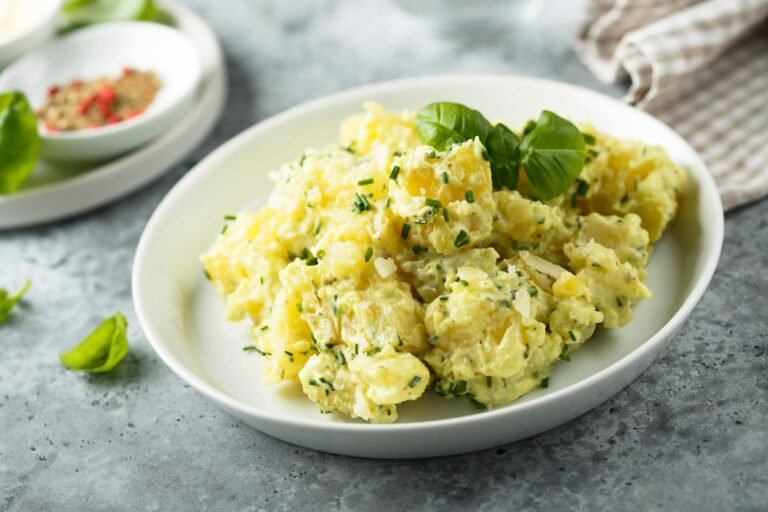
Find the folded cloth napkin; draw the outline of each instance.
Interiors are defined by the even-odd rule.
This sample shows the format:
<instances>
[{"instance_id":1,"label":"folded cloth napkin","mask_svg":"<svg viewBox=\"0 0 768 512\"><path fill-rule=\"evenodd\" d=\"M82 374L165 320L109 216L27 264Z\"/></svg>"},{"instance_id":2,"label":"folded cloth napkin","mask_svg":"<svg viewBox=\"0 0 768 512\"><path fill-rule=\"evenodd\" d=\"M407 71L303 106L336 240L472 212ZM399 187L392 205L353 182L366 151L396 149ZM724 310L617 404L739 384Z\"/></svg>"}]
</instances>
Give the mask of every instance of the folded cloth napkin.
<instances>
[{"instance_id":1,"label":"folded cloth napkin","mask_svg":"<svg viewBox=\"0 0 768 512\"><path fill-rule=\"evenodd\" d=\"M649 112L668 124L689 141L706 162L718 185L726 210L768 195L768 0L585 0L585 17L579 36L576 53L601 81L612 82L630 78L631 84L626 100Z\"/></svg>"}]
</instances>

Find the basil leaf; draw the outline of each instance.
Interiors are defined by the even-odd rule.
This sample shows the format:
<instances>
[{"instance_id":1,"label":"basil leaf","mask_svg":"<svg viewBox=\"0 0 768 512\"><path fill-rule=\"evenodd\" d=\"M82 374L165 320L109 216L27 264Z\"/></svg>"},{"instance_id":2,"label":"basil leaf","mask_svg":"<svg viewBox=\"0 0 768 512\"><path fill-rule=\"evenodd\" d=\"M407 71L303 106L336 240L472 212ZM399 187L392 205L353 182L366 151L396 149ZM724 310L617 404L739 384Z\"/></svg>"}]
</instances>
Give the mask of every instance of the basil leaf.
<instances>
[{"instance_id":1,"label":"basil leaf","mask_svg":"<svg viewBox=\"0 0 768 512\"><path fill-rule=\"evenodd\" d=\"M31 282L27 280L21 290L20 290L14 295L10 296L8 291L4 289L0 289L0 324L4 323L8 318L12 310L31 286Z\"/></svg>"},{"instance_id":2,"label":"basil leaf","mask_svg":"<svg viewBox=\"0 0 768 512\"><path fill-rule=\"evenodd\" d=\"M523 139L520 145L521 160L527 179L538 198L542 200L549 200L566 191L582 170L585 156L585 143L582 133L570 122L549 111L543 111L535 127Z\"/></svg>"},{"instance_id":3,"label":"basil leaf","mask_svg":"<svg viewBox=\"0 0 768 512\"><path fill-rule=\"evenodd\" d=\"M454 144L461 143L479 137L483 144L492 128L489 121L479 112L457 103L445 102L440 102L427 105L418 111L416 117L416 129L420 139L423 143L431 146L440 151L446 151Z\"/></svg>"},{"instance_id":4,"label":"basil leaf","mask_svg":"<svg viewBox=\"0 0 768 512\"><path fill-rule=\"evenodd\" d=\"M32 172L36 164L40 147L36 116L24 95L19 92L0 93L0 194L15 192L26 180Z\"/></svg>"},{"instance_id":5,"label":"basil leaf","mask_svg":"<svg viewBox=\"0 0 768 512\"><path fill-rule=\"evenodd\" d=\"M155 0L65 0L61 8L59 29L62 33L89 25L114 21L132 21L130 20L164 23L168 24L172 21L167 13L157 7Z\"/></svg>"},{"instance_id":6,"label":"basil leaf","mask_svg":"<svg viewBox=\"0 0 768 512\"><path fill-rule=\"evenodd\" d=\"M60 360L63 366L69 370L93 373L101 373L110 371L121 361L128 352L129 347L126 335L127 322L125 318L119 311L114 316L107 318L87 337L77 346L60 354Z\"/></svg>"},{"instance_id":7,"label":"basil leaf","mask_svg":"<svg viewBox=\"0 0 768 512\"><path fill-rule=\"evenodd\" d=\"M511 190L516 190L518 181L520 161L519 140L515 134L507 127L499 122L489 133L485 144L490 158L490 162L493 186L496 191L505 187Z\"/></svg>"}]
</instances>

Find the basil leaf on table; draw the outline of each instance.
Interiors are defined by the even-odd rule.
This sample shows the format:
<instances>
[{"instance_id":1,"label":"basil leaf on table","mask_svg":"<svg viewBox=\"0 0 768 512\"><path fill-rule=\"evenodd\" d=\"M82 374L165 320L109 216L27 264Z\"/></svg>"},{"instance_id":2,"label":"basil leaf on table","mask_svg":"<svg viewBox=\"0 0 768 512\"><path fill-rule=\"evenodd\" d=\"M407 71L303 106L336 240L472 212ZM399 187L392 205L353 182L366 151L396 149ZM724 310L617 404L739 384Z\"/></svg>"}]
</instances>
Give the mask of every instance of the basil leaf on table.
<instances>
[{"instance_id":1,"label":"basil leaf on table","mask_svg":"<svg viewBox=\"0 0 768 512\"><path fill-rule=\"evenodd\" d=\"M8 291L4 289L0 289L0 324L4 323L8 318L12 310L31 286L31 282L27 280L24 285L16 294L10 295Z\"/></svg>"},{"instance_id":2,"label":"basil leaf on table","mask_svg":"<svg viewBox=\"0 0 768 512\"><path fill-rule=\"evenodd\" d=\"M21 92L13 92L0 93L0 195L14 192L23 184L32 172L36 164L40 148L40 141L38 133L37 119L26 98Z\"/></svg>"},{"instance_id":3,"label":"basil leaf on table","mask_svg":"<svg viewBox=\"0 0 768 512\"><path fill-rule=\"evenodd\" d=\"M101 373L110 371L121 361L128 352L129 347L126 335L127 322L125 318L119 311L114 316L107 318L87 337L77 346L60 354L60 360L63 366L69 370L93 373Z\"/></svg>"},{"instance_id":4,"label":"basil leaf on table","mask_svg":"<svg viewBox=\"0 0 768 512\"><path fill-rule=\"evenodd\" d=\"M579 129L569 121L549 111L543 111L533 129L523 139L520 145L521 162L526 174L527 179L537 197L542 200L548 200L553 198L567 190L582 170L585 157L585 141Z\"/></svg>"},{"instance_id":5,"label":"basil leaf on table","mask_svg":"<svg viewBox=\"0 0 768 512\"><path fill-rule=\"evenodd\" d=\"M507 127L499 122L490 132L485 143L490 159L491 172L493 187L496 191L505 187L511 190L516 190L519 177L520 156L519 147L519 141L516 135Z\"/></svg>"},{"instance_id":6,"label":"basil leaf on table","mask_svg":"<svg viewBox=\"0 0 768 512\"><path fill-rule=\"evenodd\" d=\"M484 144L489 133L493 127L489 121L479 112L457 103L445 102L439 102L428 105L417 112L416 119L416 129L421 141L433 147L439 151L448 151L453 144L461 143L479 137Z\"/></svg>"}]
</instances>

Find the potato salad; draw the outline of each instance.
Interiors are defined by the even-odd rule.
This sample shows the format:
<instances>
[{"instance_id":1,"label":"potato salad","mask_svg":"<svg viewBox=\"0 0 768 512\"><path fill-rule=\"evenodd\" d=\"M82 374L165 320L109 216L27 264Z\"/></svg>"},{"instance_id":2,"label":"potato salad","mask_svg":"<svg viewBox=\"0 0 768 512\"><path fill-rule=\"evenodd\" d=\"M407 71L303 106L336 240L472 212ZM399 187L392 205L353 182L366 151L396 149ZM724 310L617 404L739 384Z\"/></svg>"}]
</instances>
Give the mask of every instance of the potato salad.
<instances>
[{"instance_id":1,"label":"potato salad","mask_svg":"<svg viewBox=\"0 0 768 512\"><path fill-rule=\"evenodd\" d=\"M225 229L201 259L207 276L224 299L230 321L247 320L255 351L263 357L265 384L294 383L323 411L383 424L398 420L397 405L433 391L449 399L465 399L481 409L506 404L546 384L555 364L565 364L598 327L617 329L631 320L633 305L652 294L643 282L652 248L676 213L678 196L687 177L662 148L615 139L587 125L576 126L549 111L516 131L487 121L480 113L458 104L439 103L418 111L389 112L373 102L341 124L338 143L305 151L273 173L274 187L263 208L227 217Z\"/></svg>"}]
</instances>

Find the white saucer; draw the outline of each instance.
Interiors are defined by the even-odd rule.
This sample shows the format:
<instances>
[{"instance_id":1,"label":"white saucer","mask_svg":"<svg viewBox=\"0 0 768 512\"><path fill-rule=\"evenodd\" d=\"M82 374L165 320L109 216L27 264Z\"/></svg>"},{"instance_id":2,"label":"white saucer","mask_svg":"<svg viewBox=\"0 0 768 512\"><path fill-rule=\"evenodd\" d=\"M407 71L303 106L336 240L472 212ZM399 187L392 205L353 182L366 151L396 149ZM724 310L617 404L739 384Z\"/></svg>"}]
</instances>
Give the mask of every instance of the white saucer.
<instances>
[{"instance_id":1,"label":"white saucer","mask_svg":"<svg viewBox=\"0 0 768 512\"><path fill-rule=\"evenodd\" d=\"M129 193L161 175L199 144L214 126L223 108L226 86L226 74L222 52L217 38L204 21L189 9L177 3L167 2L164 6L174 18L177 28L191 39L200 53L203 75L192 106L180 122L152 143L120 158L104 163L65 168L41 162L28 182L16 194L0 195L0 230L35 225L71 216L105 204Z\"/></svg>"}]
</instances>

